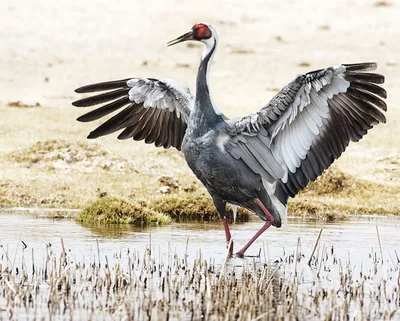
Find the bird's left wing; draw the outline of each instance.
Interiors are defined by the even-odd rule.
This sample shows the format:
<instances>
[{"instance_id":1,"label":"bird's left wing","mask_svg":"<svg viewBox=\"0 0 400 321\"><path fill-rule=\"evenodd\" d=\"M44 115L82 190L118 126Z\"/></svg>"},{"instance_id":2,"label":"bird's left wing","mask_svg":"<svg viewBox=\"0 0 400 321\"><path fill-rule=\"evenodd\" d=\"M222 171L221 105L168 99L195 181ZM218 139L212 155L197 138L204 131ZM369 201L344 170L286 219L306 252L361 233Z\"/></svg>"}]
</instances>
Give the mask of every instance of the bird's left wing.
<instances>
[{"instance_id":1,"label":"bird's left wing","mask_svg":"<svg viewBox=\"0 0 400 321\"><path fill-rule=\"evenodd\" d=\"M136 78L131 78L122 80L99 83L81 87L75 90L78 93L104 92L99 94L73 102L73 106L84 107L104 104L98 108L85 114L76 120L83 122L94 121L122 108L124 108L89 134L88 138L95 138L109 134L119 130L124 129L117 138L122 139L132 138L136 140L143 140L147 143L154 143L158 147L168 148L172 146L180 150L187 126L187 122L194 103L194 98L188 89L170 79Z\"/></svg>"},{"instance_id":2,"label":"bird's left wing","mask_svg":"<svg viewBox=\"0 0 400 321\"><path fill-rule=\"evenodd\" d=\"M384 83L384 77L379 74L364 72L376 69L376 63L359 63L361 64L341 65L320 70L298 76L278 93L269 103L257 112L243 118L231 124L231 138L226 145L226 149L237 159L241 158L249 167L254 169L270 182L276 179L280 182L279 187L283 193L277 195L281 202L286 203L288 196L293 196L318 176L338 158L345 149L350 141L358 141L375 125L386 120L382 111L386 111L386 103L380 98L386 98L386 91L378 85Z\"/></svg>"}]
</instances>

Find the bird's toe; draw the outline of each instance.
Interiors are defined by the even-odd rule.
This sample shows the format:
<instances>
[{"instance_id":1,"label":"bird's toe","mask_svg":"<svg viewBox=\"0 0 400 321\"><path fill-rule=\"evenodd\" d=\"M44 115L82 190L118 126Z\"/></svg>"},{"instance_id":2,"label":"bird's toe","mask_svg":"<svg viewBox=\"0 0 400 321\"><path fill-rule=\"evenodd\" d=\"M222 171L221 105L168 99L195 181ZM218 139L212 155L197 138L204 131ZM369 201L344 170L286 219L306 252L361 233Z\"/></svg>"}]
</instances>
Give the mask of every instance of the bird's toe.
<instances>
[{"instance_id":1,"label":"bird's toe","mask_svg":"<svg viewBox=\"0 0 400 321\"><path fill-rule=\"evenodd\" d=\"M234 254L235 259L236 258L244 258L244 253L243 253L240 251Z\"/></svg>"}]
</instances>

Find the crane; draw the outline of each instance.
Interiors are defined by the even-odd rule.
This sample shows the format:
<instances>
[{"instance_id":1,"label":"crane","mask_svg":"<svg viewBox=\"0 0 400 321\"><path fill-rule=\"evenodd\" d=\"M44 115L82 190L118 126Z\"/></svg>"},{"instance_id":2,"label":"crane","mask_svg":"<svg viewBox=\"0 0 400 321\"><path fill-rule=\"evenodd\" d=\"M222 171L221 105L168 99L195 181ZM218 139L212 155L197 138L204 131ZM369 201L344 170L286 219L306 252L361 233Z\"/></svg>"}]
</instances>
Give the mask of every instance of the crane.
<instances>
[{"instance_id":1,"label":"crane","mask_svg":"<svg viewBox=\"0 0 400 321\"><path fill-rule=\"evenodd\" d=\"M209 192L223 224L227 244L231 244L230 253L234 252L227 218L226 203L243 207L258 215L264 222L262 227L235 256L242 257L251 244L266 230L271 226L279 228L287 219L287 206L289 197L293 197L310 182L314 180L341 155L351 141L358 142L374 125L387 122L383 112L388 109L383 99L387 97L386 91L379 84L384 84L384 76L370 72L377 68L377 64L372 62L338 65L298 75L259 110L241 118L229 119L222 114L212 101L209 90L208 75L218 43L218 34L212 25L205 23L197 23L185 34L169 42L168 46L188 41L201 41L204 45L196 82L196 97L192 95L189 89L170 79L141 78L130 78L93 84L76 89L77 93L103 92L72 102L77 107L102 105L76 119L81 122L94 121L116 111L121 110L91 132L87 138L93 139L121 130L118 139L132 139L165 148L174 147L183 152L188 165Z\"/></svg>"}]
</instances>

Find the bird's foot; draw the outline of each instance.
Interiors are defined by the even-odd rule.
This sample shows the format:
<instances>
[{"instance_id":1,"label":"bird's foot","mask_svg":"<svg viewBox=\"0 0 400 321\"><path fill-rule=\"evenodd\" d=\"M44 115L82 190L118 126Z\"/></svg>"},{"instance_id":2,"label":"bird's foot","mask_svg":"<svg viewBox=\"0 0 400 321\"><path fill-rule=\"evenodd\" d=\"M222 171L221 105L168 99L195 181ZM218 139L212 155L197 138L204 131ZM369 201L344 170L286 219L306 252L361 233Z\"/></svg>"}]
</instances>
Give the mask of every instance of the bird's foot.
<instances>
[{"instance_id":1,"label":"bird's foot","mask_svg":"<svg viewBox=\"0 0 400 321\"><path fill-rule=\"evenodd\" d=\"M233 257L238 258L244 258L244 253L242 251L238 251L240 252L235 253Z\"/></svg>"},{"instance_id":2,"label":"bird's foot","mask_svg":"<svg viewBox=\"0 0 400 321\"><path fill-rule=\"evenodd\" d=\"M240 251L236 253L231 257L236 258L240 258L244 259L245 257L248 258L260 258L260 255L245 255L244 252Z\"/></svg>"}]
</instances>

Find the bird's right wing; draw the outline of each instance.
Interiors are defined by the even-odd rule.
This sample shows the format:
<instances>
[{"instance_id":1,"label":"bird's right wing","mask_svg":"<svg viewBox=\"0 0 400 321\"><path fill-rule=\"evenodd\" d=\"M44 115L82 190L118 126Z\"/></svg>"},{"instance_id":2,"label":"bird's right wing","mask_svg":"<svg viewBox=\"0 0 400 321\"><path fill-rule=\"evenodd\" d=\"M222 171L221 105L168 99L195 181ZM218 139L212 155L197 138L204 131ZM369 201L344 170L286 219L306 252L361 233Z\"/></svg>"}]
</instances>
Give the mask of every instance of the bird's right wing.
<instances>
[{"instance_id":1,"label":"bird's right wing","mask_svg":"<svg viewBox=\"0 0 400 321\"><path fill-rule=\"evenodd\" d=\"M88 93L106 91L100 94L78 100L72 103L76 107L85 107L103 104L102 106L81 116L77 120L83 122L88 122L96 120L117 110L123 108L120 112L109 119L89 134L88 139L95 138L109 134L119 130L124 129L119 135L117 139L126 139L143 140L147 143L154 143L158 147L168 148L172 146L180 150L187 126L187 121L194 104L194 98L188 89L168 79L159 80L150 78L130 78L122 80L99 83L81 87L75 90L78 93Z\"/></svg>"}]
</instances>

